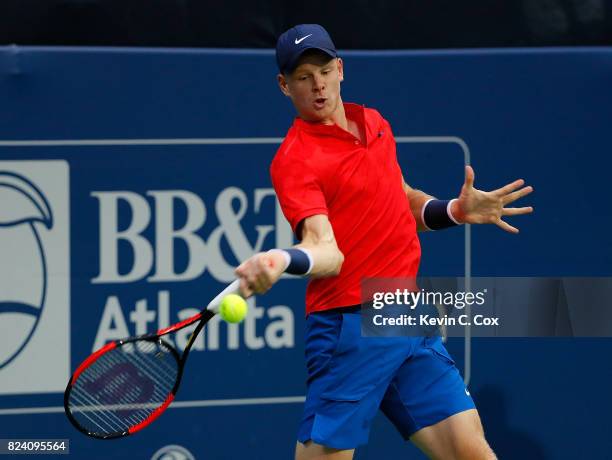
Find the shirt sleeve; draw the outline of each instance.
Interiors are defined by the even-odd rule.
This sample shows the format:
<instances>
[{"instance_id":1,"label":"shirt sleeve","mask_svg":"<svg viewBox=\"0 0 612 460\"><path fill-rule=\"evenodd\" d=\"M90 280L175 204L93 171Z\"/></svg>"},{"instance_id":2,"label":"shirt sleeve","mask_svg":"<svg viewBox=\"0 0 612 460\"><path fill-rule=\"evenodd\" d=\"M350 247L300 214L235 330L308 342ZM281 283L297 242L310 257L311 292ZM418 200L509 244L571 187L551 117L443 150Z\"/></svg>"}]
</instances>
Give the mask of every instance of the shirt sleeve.
<instances>
[{"instance_id":1,"label":"shirt sleeve","mask_svg":"<svg viewBox=\"0 0 612 460\"><path fill-rule=\"evenodd\" d=\"M393 144L393 148L388 151L391 152L391 157L388 159L393 162L395 171L399 175L400 179L399 184L403 186L401 179L403 176L403 172L399 163L397 155L397 151L396 144L393 131L389 122L381 116L382 124L381 129L384 134L389 136Z\"/></svg>"},{"instance_id":2,"label":"shirt sleeve","mask_svg":"<svg viewBox=\"0 0 612 460\"><path fill-rule=\"evenodd\" d=\"M273 160L270 170L272 182L283 212L297 238L301 240L299 225L305 218L319 214L329 215L324 194L317 177L308 164L302 160L282 152Z\"/></svg>"}]
</instances>

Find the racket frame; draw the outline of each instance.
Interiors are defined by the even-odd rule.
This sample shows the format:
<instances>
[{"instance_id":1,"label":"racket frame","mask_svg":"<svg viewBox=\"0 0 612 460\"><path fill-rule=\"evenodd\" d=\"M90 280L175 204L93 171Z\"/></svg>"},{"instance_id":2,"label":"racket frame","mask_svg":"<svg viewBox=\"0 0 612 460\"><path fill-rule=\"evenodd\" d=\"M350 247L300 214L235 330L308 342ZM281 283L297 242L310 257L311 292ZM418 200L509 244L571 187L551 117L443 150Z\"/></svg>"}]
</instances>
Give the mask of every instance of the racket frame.
<instances>
[{"instance_id":1,"label":"racket frame","mask_svg":"<svg viewBox=\"0 0 612 460\"><path fill-rule=\"evenodd\" d=\"M74 427L87 436L102 440L118 439L135 433L146 427L161 415L171 403L179 389L183 374L185 363L193 343L205 325L215 314L216 309L210 308L212 301L210 305L192 317L151 334L146 334L110 342L92 354L81 363L69 379L64 395L64 409L67 417ZM119 347L141 341L160 343L166 348L170 350L178 365L177 376L172 389L163 403L150 414L146 419L124 431L102 435L88 430L81 426L72 413L69 407L70 394L79 376L105 354ZM173 345L163 339L164 336L200 321L192 333L181 356Z\"/></svg>"}]
</instances>

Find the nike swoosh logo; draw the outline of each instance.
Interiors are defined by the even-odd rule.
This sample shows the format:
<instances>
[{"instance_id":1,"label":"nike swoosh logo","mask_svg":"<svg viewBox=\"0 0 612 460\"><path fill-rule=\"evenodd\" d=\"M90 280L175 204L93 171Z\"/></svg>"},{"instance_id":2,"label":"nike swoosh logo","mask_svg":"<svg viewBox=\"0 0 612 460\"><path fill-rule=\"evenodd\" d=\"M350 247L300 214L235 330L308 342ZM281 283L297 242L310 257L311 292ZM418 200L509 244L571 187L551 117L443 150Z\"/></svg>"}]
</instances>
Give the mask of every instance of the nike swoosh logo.
<instances>
[{"instance_id":1,"label":"nike swoosh logo","mask_svg":"<svg viewBox=\"0 0 612 460\"><path fill-rule=\"evenodd\" d=\"M313 34L309 34L309 35L303 37L299 39L298 40L296 37L295 42L296 45L300 43L307 38Z\"/></svg>"},{"instance_id":2,"label":"nike swoosh logo","mask_svg":"<svg viewBox=\"0 0 612 460\"><path fill-rule=\"evenodd\" d=\"M470 396L470 393L467 389L466 387L465 391L466 395Z\"/></svg>"}]
</instances>

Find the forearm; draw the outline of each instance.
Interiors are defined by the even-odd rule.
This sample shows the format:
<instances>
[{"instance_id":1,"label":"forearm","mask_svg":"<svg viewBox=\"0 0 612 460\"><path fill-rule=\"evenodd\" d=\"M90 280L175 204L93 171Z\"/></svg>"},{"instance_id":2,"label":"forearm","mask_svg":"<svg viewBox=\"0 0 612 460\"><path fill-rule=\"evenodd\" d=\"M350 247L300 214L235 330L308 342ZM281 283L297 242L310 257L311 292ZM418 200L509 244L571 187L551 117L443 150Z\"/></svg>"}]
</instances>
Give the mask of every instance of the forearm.
<instances>
[{"instance_id":1,"label":"forearm","mask_svg":"<svg viewBox=\"0 0 612 460\"><path fill-rule=\"evenodd\" d=\"M344 257L338 247L334 236L333 229L326 215L321 214L307 217L299 227L297 232L303 241L290 249L273 249L263 253L256 254L245 261L236 269L235 274L241 279L240 288L242 295L247 297L255 293L262 293L267 291L279 280L283 273L298 275L304 275L314 278L319 278L338 275L342 266Z\"/></svg>"},{"instance_id":2,"label":"forearm","mask_svg":"<svg viewBox=\"0 0 612 460\"><path fill-rule=\"evenodd\" d=\"M319 278L338 275L344 260L344 256L338 247L332 227L326 215L315 215L305 219L301 228L301 242L293 247L307 250L311 258L312 265L308 275L313 278Z\"/></svg>"},{"instance_id":3,"label":"forearm","mask_svg":"<svg viewBox=\"0 0 612 460\"><path fill-rule=\"evenodd\" d=\"M423 208L426 202L434 198L434 197L423 192L419 190L410 188L409 190L406 190L406 195L408 200L409 200L411 211L415 219L417 226L417 231L426 231L429 229L425 225L423 221Z\"/></svg>"},{"instance_id":4,"label":"forearm","mask_svg":"<svg viewBox=\"0 0 612 460\"><path fill-rule=\"evenodd\" d=\"M308 277L315 278L320 278L339 275L344 258L343 254L338 248L335 241L322 241L316 242L308 241L299 244L293 247L298 248L306 249L309 253L312 259L312 267Z\"/></svg>"}]
</instances>

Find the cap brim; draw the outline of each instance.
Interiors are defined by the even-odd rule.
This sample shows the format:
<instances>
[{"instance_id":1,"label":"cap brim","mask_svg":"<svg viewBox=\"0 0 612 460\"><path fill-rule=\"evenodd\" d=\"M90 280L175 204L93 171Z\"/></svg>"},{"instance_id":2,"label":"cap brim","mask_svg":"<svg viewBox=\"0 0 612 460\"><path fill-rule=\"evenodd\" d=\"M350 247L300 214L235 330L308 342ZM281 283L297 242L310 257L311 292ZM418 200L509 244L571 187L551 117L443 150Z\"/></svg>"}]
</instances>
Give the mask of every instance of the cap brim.
<instances>
[{"instance_id":1,"label":"cap brim","mask_svg":"<svg viewBox=\"0 0 612 460\"><path fill-rule=\"evenodd\" d=\"M296 67L299 60L303 53L309 50L315 49L321 51L330 56L332 59L337 57L337 52L334 50L326 48L313 46L308 46L301 49L299 53L294 56L292 60L290 60L282 71L283 73L292 72Z\"/></svg>"}]
</instances>

